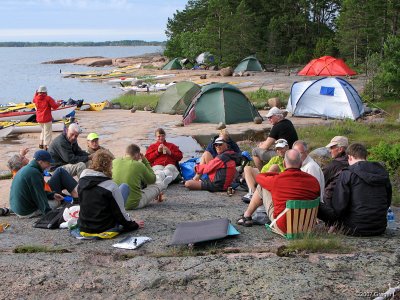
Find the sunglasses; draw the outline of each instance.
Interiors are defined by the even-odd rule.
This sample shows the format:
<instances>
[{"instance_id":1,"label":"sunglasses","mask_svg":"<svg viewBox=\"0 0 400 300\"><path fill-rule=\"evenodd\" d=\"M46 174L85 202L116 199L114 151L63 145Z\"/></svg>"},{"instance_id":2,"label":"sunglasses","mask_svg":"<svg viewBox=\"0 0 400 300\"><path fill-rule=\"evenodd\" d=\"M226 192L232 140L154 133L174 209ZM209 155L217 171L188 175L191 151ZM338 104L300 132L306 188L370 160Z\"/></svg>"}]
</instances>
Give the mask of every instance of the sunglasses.
<instances>
[{"instance_id":1,"label":"sunglasses","mask_svg":"<svg viewBox=\"0 0 400 300\"><path fill-rule=\"evenodd\" d=\"M213 145L216 147L220 147L224 144L217 144Z\"/></svg>"}]
</instances>

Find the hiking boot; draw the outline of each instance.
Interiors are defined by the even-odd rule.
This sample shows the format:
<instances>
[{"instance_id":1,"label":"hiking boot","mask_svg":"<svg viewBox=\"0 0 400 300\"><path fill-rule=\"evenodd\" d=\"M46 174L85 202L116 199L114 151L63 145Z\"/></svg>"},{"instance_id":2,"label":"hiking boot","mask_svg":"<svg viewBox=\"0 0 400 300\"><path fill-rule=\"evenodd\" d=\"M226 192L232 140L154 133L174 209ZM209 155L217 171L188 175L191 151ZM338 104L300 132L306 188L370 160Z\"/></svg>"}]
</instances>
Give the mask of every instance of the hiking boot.
<instances>
[{"instance_id":1,"label":"hiking boot","mask_svg":"<svg viewBox=\"0 0 400 300\"><path fill-rule=\"evenodd\" d=\"M250 192L248 193L242 197L242 201L248 204L249 203L250 203L253 193Z\"/></svg>"}]
</instances>

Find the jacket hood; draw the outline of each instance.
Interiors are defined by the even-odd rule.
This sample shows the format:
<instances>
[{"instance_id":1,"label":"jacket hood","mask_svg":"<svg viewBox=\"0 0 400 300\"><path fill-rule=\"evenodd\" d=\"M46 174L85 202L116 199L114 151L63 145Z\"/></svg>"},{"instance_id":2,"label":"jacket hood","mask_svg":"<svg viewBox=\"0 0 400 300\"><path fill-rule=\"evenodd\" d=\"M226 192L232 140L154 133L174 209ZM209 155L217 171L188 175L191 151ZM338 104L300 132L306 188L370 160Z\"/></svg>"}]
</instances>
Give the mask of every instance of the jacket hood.
<instances>
[{"instance_id":1,"label":"jacket hood","mask_svg":"<svg viewBox=\"0 0 400 300\"><path fill-rule=\"evenodd\" d=\"M79 180L79 186L83 189L88 189L92 188L96 186L102 182L107 181L111 179L104 174L100 172L90 169L85 169L81 174L81 176Z\"/></svg>"},{"instance_id":2,"label":"jacket hood","mask_svg":"<svg viewBox=\"0 0 400 300\"><path fill-rule=\"evenodd\" d=\"M389 174L382 165L377 162L360 161L349 167L349 170L354 173L369 185L381 185L386 183L389 179Z\"/></svg>"}]
</instances>

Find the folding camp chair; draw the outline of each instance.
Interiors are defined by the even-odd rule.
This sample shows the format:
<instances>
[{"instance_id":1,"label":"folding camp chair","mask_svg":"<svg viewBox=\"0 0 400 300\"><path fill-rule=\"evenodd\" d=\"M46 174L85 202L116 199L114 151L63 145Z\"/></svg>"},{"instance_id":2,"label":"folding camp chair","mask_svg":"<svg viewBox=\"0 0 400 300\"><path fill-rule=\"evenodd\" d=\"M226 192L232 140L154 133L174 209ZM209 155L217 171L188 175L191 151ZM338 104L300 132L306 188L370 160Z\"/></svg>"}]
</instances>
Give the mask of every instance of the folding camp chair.
<instances>
[{"instance_id":1,"label":"folding camp chair","mask_svg":"<svg viewBox=\"0 0 400 300\"><path fill-rule=\"evenodd\" d=\"M286 203L286 209L281 213L278 216L271 224L266 224L267 229L284 237L288 239L292 239L301 238L305 235L311 232L316 222L317 215L320 199L318 198L314 200L288 200ZM287 233L285 235L276 225L276 221L286 214L287 229Z\"/></svg>"}]
</instances>

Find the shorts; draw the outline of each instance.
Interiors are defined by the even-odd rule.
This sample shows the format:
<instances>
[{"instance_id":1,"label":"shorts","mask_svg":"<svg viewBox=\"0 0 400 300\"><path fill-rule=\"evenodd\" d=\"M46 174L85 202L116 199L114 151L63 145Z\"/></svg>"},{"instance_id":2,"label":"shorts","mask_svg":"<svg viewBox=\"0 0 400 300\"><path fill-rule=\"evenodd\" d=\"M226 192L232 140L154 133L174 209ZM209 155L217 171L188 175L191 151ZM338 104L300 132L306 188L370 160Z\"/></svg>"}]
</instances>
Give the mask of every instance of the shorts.
<instances>
[{"instance_id":1,"label":"shorts","mask_svg":"<svg viewBox=\"0 0 400 300\"><path fill-rule=\"evenodd\" d=\"M256 147L258 148L253 148L252 153L252 155L257 157L266 163L273 157L277 155L276 151L274 150L267 150L260 148Z\"/></svg>"},{"instance_id":2,"label":"shorts","mask_svg":"<svg viewBox=\"0 0 400 300\"><path fill-rule=\"evenodd\" d=\"M224 190L223 186L218 186L211 182L209 178L205 178L207 179L202 179L201 184L201 188L202 190L206 190L210 192L219 192L224 191Z\"/></svg>"}]
</instances>

